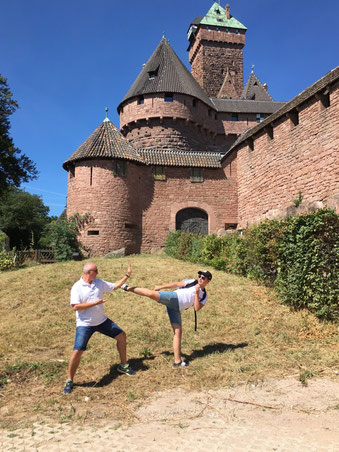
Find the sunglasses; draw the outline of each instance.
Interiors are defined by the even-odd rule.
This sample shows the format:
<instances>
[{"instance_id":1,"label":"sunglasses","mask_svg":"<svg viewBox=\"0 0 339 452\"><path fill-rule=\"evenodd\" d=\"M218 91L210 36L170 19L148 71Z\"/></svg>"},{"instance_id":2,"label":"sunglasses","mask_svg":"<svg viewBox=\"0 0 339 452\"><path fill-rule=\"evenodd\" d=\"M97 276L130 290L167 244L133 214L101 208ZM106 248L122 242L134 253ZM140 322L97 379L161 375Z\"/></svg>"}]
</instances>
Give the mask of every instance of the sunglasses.
<instances>
[{"instance_id":1,"label":"sunglasses","mask_svg":"<svg viewBox=\"0 0 339 452\"><path fill-rule=\"evenodd\" d=\"M206 278L205 276L201 275L198 277L203 280L207 279Z\"/></svg>"}]
</instances>

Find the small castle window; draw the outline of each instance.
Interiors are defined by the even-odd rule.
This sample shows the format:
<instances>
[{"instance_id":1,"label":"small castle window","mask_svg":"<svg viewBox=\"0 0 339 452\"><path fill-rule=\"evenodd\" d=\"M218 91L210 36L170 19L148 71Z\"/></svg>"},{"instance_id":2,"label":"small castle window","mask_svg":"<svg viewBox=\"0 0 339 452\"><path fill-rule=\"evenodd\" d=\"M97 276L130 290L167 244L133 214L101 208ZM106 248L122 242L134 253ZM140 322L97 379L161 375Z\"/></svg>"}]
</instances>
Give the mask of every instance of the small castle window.
<instances>
[{"instance_id":1,"label":"small castle window","mask_svg":"<svg viewBox=\"0 0 339 452\"><path fill-rule=\"evenodd\" d=\"M263 114L259 113L257 114L256 115L256 120L258 123L262 122L265 118Z\"/></svg>"},{"instance_id":2,"label":"small castle window","mask_svg":"<svg viewBox=\"0 0 339 452\"><path fill-rule=\"evenodd\" d=\"M139 96L137 102L138 105L144 104L144 96Z\"/></svg>"},{"instance_id":3,"label":"small castle window","mask_svg":"<svg viewBox=\"0 0 339 452\"><path fill-rule=\"evenodd\" d=\"M165 181L166 179L165 167L163 166L154 166L152 170L153 174L153 176L154 180L158 180Z\"/></svg>"},{"instance_id":4,"label":"small castle window","mask_svg":"<svg viewBox=\"0 0 339 452\"><path fill-rule=\"evenodd\" d=\"M113 172L114 176L118 176L122 177L126 176L126 161L124 160L116 160L114 161L113 162Z\"/></svg>"},{"instance_id":5,"label":"small castle window","mask_svg":"<svg viewBox=\"0 0 339 452\"><path fill-rule=\"evenodd\" d=\"M239 120L239 116L238 113L232 113L232 115L231 120L233 121L237 121Z\"/></svg>"},{"instance_id":6,"label":"small castle window","mask_svg":"<svg viewBox=\"0 0 339 452\"><path fill-rule=\"evenodd\" d=\"M149 71L148 73L149 75L149 80L154 80L155 78L158 74L158 67L157 69Z\"/></svg>"},{"instance_id":7,"label":"small castle window","mask_svg":"<svg viewBox=\"0 0 339 452\"><path fill-rule=\"evenodd\" d=\"M210 109L208 109L208 116L211 116L212 114L212 110Z\"/></svg>"},{"instance_id":8,"label":"small castle window","mask_svg":"<svg viewBox=\"0 0 339 452\"><path fill-rule=\"evenodd\" d=\"M230 33L230 31L227 27L226 32L229 33Z\"/></svg>"},{"instance_id":9,"label":"small castle window","mask_svg":"<svg viewBox=\"0 0 339 452\"><path fill-rule=\"evenodd\" d=\"M195 183L196 182L203 182L204 178L203 177L203 169L198 167L194 167L196 168L191 168L191 172L190 181Z\"/></svg>"},{"instance_id":10,"label":"small castle window","mask_svg":"<svg viewBox=\"0 0 339 452\"><path fill-rule=\"evenodd\" d=\"M197 106L197 100L196 99L192 99L192 106L195 107Z\"/></svg>"},{"instance_id":11,"label":"small castle window","mask_svg":"<svg viewBox=\"0 0 339 452\"><path fill-rule=\"evenodd\" d=\"M87 235L99 235L99 230L88 230Z\"/></svg>"},{"instance_id":12,"label":"small castle window","mask_svg":"<svg viewBox=\"0 0 339 452\"><path fill-rule=\"evenodd\" d=\"M296 110L295 110L288 113L288 116L293 126L297 126L299 123L299 112Z\"/></svg>"},{"instance_id":13,"label":"small castle window","mask_svg":"<svg viewBox=\"0 0 339 452\"><path fill-rule=\"evenodd\" d=\"M93 168L91 165L90 170L90 186L92 186L93 182Z\"/></svg>"},{"instance_id":14,"label":"small castle window","mask_svg":"<svg viewBox=\"0 0 339 452\"><path fill-rule=\"evenodd\" d=\"M75 167L74 165L70 165L69 168L69 170L70 178L74 178L75 176Z\"/></svg>"},{"instance_id":15,"label":"small castle window","mask_svg":"<svg viewBox=\"0 0 339 452\"><path fill-rule=\"evenodd\" d=\"M165 102L173 102L173 93L165 93L165 94L164 98Z\"/></svg>"}]
</instances>

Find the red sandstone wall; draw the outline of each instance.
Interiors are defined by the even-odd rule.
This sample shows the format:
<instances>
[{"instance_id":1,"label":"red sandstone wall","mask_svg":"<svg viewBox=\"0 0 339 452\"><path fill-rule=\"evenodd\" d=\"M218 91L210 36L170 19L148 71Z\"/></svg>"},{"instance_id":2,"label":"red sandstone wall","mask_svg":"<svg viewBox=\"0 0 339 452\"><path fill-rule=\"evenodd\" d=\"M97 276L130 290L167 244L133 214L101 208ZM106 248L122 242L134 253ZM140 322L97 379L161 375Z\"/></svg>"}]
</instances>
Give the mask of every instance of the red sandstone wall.
<instances>
[{"instance_id":1,"label":"red sandstone wall","mask_svg":"<svg viewBox=\"0 0 339 452\"><path fill-rule=\"evenodd\" d=\"M236 161L232 157L225 161L223 169L204 169L204 183L190 183L190 168L166 167L167 181L154 181L151 172L151 168L143 167L143 174L142 207L143 211L142 218L143 235L142 242L142 251L147 252L154 248L163 246L168 231L175 230L175 220L177 212L183 208L192 207L199 208L206 211L209 217L209 233L216 233L220 229L224 229L226 223L237 223L237 194Z\"/></svg>"},{"instance_id":2,"label":"red sandstone wall","mask_svg":"<svg viewBox=\"0 0 339 452\"><path fill-rule=\"evenodd\" d=\"M141 231L141 216L139 206L139 178L138 167L131 162L127 162L127 172L126 177L117 177L113 175L113 160L90 160L83 162L75 163L75 176L68 175L68 185L67 216L77 213L82 214L89 213L93 219L81 234L81 242L90 252L90 256L101 255L117 249L126 248L127 253L135 253L140 251ZM100 235L88 235L88 230L98 230ZM92 167L92 186L90 182L90 175Z\"/></svg>"},{"instance_id":3,"label":"red sandstone wall","mask_svg":"<svg viewBox=\"0 0 339 452\"><path fill-rule=\"evenodd\" d=\"M321 207L327 205L334 207L338 203L339 187L338 153L339 143L339 92L338 83L332 90L330 96L330 105L327 109L322 106L321 102L313 98L301 107L299 114L299 124L294 126L288 118L283 118L278 124L274 124L274 137L271 141L266 133L254 140L254 151L250 150L248 146L244 145L239 149L237 158L239 187L239 226L243 228L248 224L260 221L268 217L285 216L293 204L292 199L297 198L300 190L305 206Z\"/></svg>"},{"instance_id":4,"label":"red sandstone wall","mask_svg":"<svg viewBox=\"0 0 339 452\"><path fill-rule=\"evenodd\" d=\"M174 98L173 102L165 102L163 94L144 95L144 103L139 105L136 98L127 101L120 112L120 126L122 132L133 146L140 148L152 148L182 150L211 150L212 142L216 132L217 127L216 112L199 100L195 98L195 106L193 106L193 97L181 94L174 93Z\"/></svg>"}]
</instances>

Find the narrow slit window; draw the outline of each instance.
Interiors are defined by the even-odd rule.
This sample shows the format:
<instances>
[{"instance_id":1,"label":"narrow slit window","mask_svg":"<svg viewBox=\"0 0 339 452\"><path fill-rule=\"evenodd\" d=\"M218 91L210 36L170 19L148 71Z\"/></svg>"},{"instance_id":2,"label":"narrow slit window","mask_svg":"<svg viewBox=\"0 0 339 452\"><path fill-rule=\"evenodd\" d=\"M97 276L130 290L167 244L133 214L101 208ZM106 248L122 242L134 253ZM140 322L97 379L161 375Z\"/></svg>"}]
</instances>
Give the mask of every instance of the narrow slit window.
<instances>
[{"instance_id":1,"label":"narrow slit window","mask_svg":"<svg viewBox=\"0 0 339 452\"><path fill-rule=\"evenodd\" d=\"M88 230L87 235L91 236L98 235L99 235L99 230Z\"/></svg>"},{"instance_id":2,"label":"narrow slit window","mask_svg":"<svg viewBox=\"0 0 339 452\"><path fill-rule=\"evenodd\" d=\"M90 170L90 186L92 186L93 180L93 168L91 165Z\"/></svg>"}]
</instances>

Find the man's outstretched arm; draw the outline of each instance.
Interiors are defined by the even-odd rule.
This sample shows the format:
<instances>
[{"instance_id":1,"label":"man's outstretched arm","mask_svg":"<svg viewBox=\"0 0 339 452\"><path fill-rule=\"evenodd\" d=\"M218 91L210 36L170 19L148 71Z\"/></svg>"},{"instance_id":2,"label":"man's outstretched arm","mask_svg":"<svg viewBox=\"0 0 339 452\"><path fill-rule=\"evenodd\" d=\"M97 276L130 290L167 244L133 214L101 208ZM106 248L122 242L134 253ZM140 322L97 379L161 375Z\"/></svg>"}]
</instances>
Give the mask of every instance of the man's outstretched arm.
<instances>
[{"instance_id":1,"label":"man's outstretched arm","mask_svg":"<svg viewBox=\"0 0 339 452\"><path fill-rule=\"evenodd\" d=\"M115 286L114 289L115 290L119 288L125 283L126 283L128 279L131 275L131 264L129 264L128 267L126 274L119 280L114 283Z\"/></svg>"}]
</instances>

